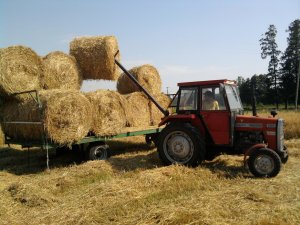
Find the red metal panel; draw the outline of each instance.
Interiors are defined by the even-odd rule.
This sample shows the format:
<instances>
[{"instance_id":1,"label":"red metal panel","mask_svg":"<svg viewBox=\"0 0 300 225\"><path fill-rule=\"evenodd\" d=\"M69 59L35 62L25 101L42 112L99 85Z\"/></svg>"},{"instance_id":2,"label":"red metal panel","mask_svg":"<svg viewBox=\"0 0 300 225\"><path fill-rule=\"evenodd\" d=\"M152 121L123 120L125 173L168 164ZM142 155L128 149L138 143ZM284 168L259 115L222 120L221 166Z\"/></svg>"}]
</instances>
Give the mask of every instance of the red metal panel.
<instances>
[{"instance_id":1,"label":"red metal panel","mask_svg":"<svg viewBox=\"0 0 300 225\"><path fill-rule=\"evenodd\" d=\"M262 132L267 143L269 147L270 148L275 150L277 147L276 132L277 132L276 128L277 124L277 118L269 117L271 118L264 118L257 116L242 116L240 115L236 117L235 130L238 131L260 131Z\"/></svg>"},{"instance_id":2,"label":"red metal panel","mask_svg":"<svg viewBox=\"0 0 300 225\"><path fill-rule=\"evenodd\" d=\"M230 113L226 111L202 111L201 113L211 135L216 145L226 145L230 144Z\"/></svg>"}]
</instances>

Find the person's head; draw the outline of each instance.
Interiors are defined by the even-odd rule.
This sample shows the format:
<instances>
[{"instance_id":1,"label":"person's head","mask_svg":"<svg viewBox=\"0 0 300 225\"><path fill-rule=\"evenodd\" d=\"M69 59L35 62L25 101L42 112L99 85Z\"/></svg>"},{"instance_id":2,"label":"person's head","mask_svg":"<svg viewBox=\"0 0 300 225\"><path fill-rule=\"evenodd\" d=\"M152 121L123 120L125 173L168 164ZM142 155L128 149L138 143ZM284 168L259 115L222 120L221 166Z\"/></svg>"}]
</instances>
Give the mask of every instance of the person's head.
<instances>
[{"instance_id":1,"label":"person's head","mask_svg":"<svg viewBox=\"0 0 300 225\"><path fill-rule=\"evenodd\" d=\"M214 96L212 92L210 91L206 91L204 94L205 99L208 100L213 100L214 98Z\"/></svg>"}]
</instances>

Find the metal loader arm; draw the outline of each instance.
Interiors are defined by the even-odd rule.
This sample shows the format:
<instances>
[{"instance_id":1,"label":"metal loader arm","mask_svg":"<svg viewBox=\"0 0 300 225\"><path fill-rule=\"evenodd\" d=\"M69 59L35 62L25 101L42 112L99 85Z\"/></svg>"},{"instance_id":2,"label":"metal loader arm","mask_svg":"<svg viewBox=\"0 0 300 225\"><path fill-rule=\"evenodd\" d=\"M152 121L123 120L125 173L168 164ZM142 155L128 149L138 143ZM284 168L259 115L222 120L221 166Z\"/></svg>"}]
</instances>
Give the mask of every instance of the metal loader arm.
<instances>
[{"instance_id":1,"label":"metal loader arm","mask_svg":"<svg viewBox=\"0 0 300 225\"><path fill-rule=\"evenodd\" d=\"M156 106L165 116L167 116L169 115L169 111L163 108L151 95L144 87L139 84L139 83L132 74L131 74L123 67L119 61L115 59L115 62L126 75L132 80L143 93L145 93L145 94ZM118 55L119 51L116 52L115 57Z\"/></svg>"}]
</instances>

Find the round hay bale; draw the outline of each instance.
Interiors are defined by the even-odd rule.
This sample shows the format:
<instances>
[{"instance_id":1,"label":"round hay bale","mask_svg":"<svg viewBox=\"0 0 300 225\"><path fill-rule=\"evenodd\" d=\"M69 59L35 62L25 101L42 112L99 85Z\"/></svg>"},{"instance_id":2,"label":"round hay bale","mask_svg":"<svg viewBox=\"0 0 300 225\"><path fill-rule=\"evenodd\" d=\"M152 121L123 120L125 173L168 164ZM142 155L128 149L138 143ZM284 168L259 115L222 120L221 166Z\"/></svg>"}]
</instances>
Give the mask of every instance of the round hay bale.
<instances>
[{"instance_id":1,"label":"round hay bale","mask_svg":"<svg viewBox=\"0 0 300 225\"><path fill-rule=\"evenodd\" d=\"M114 135L118 133L126 126L127 122L127 110L128 106L125 97L121 95L115 91L103 90L99 90L94 92L85 93L85 95L90 101L93 107L93 121L92 131L95 135L99 136L110 135Z\"/></svg>"},{"instance_id":2,"label":"round hay bale","mask_svg":"<svg viewBox=\"0 0 300 225\"><path fill-rule=\"evenodd\" d=\"M44 71L41 80L41 84L44 89L73 89L78 90L81 88L82 80L81 74L75 58L74 57L59 51L55 51L50 53L43 58Z\"/></svg>"},{"instance_id":3,"label":"round hay bale","mask_svg":"<svg viewBox=\"0 0 300 225\"><path fill-rule=\"evenodd\" d=\"M161 121L161 120L164 116L164 114L156 107L154 103L150 102L152 103L150 105L151 125L158 125ZM171 100L167 95L160 93L162 94L158 94L154 95L154 97L158 102L164 109L168 109L167 108L171 102Z\"/></svg>"},{"instance_id":4,"label":"round hay bale","mask_svg":"<svg viewBox=\"0 0 300 225\"><path fill-rule=\"evenodd\" d=\"M151 65L146 64L138 67L135 67L129 70L129 71L144 88L152 94L156 94L161 93L161 85L162 87L160 76L156 68ZM126 74L122 73L119 78L117 82L117 89L119 93L123 94L127 94L140 91L140 90L130 79Z\"/></svg>"},{"instance_id":5,"label":"round hay bale","mask_svg":"<svg viewBox=\"0 0 300 225\"><path fill-rule=\"evenodd\" d=\"M0 95L6 98L11 97L10 95L13 93L31 90L37 90L41 89L40 84L39 78L42 73L42 63L40 58L32 49L22 46L12 46L7 48L1 49L0 54ZM12 97L20 100L30 98L29 94L25 94L21 95L17 95Z\"/></svg>"},{"instance_id":6,"label":"round hay bale","mask_svg":"<svg viewBox=\"0 0 300 225\"><path fill-rule=\"evenodd\" d=\"M114 61L114 57L115 53L119 50L117 39L113 36L97 36L93 37L85 37L75 38L70 44L70 54L75 57L82 71L83 79L96 79L113 80L117 80L119 76L120 72L117 66ZM117 59L120 60L120 57L118 53Z\"/></svg>"},{"instance_id":7,"label":"round hay bale","mask_svg":"<svg viewBox=\"0 0 300 225\"><path fill-rule=\"evenodd\" d=\"M51 90L47 90L41 91L39 96L43 106L41 115L36 103L33 99L19 103L15 102L11 102L4 105L2 113L4 122L7 121L44 121L44 128L39 125L29 125L25 124L21 125L17 124L3 124L3 128L7 135L13 138L29 140L41 140L43 129L44 129L46 134L49 139L58 144L65 145L69 145L81 139L87 135L90 129L92 121L92 107L88 99L84 95L77 91L73 90L64 90L55 89Z\"/></svg>"},{"instance_id":8,"label":"round hay bale","mask_svg":"<svg viewBox=\"0 0 300 225\"><path fill-rule=\"evenodd\" d=\"M141 92L134 92L125 96L128 102L128 116L129 126L132 127L145 127L150 125L150 102L148 98Z\"/></svg>"}]
</instances>

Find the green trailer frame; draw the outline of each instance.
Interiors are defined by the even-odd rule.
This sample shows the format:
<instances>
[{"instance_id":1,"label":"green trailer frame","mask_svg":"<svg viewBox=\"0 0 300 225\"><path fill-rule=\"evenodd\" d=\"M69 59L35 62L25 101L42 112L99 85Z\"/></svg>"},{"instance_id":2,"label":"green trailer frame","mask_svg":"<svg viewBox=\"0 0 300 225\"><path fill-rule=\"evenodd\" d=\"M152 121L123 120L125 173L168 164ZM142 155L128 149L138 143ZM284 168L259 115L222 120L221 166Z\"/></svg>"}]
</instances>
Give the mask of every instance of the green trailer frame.
<instances>
[{"instance_id":1,"label":"green trailer frame","mask_svg":"<svg viewBox=\"0 0 300 225\"><path fill-rule=\"evenodd\" d=\"M162 127L158 127L156 128L147 129L132 131L122 132L118 134L109 136L89 136L85 137L79 141L73 143L72 146L77 145L84 145L97 142L104 142L109 140L122 138L129 137L146 135L157 134L161 132L163 128ZM35 147L52 148L56 148L61 146L55 143L50 140L45 141L47 142L36 141L24 139L12 139L6 136L5 137L5 144L9 144L8 145L12 144L21 145L23 148L28 147Z\"/></svg>"}]
</instances>

